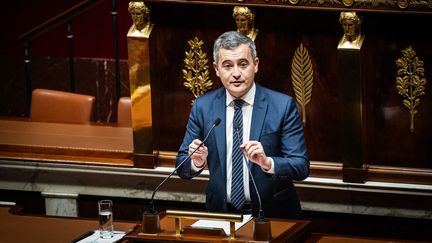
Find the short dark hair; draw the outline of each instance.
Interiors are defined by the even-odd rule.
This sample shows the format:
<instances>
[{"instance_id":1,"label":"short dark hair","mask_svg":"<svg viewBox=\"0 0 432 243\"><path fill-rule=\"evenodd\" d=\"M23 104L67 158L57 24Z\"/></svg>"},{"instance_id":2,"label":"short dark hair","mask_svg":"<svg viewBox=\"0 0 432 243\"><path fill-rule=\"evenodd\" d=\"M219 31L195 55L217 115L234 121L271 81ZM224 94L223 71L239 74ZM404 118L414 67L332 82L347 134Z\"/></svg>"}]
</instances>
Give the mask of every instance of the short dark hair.
<instances>
[{"instance_id":1,"label":"short dark hair","mask_svg":"<svg viewBox=\"0 0 432 243\"><path fill-rule=\"evenodd\" d=\"M218 62L219 54L221 48L231 50L235 48L236 48L242 44L246 44L249 46L252 56L254 60L257 56L256 46L253 40L241 33L236 31L229 31L220 35L216 40L213 47L213 58L215 63L217 63Z\"/></svg>"}]
</instances>

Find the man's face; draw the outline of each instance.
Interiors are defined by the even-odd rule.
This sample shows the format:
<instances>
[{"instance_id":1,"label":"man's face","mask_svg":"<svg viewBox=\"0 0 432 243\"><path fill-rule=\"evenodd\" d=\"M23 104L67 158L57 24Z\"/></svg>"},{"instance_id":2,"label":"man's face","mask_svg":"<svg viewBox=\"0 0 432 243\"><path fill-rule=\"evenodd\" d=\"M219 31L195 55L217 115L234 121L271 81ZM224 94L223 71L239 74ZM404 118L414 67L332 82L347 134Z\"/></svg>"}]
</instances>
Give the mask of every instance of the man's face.
<instances>
[{"instance_id":1,"label":"man's face","mask_svg":"<svg viewBox=\"0 0 432 243\"><path fill-rule=\"evenodd\" d=\"M243 44L238 47L232 50L220 49L218 63L213 63L216 73L219 78L224 86L231 95L237 98L241 97L249 91L253 84L255 73L257 73L259 60L256 57L254 61L251 53L249 46L245 44Z\"/></svg>"}]
</instances>

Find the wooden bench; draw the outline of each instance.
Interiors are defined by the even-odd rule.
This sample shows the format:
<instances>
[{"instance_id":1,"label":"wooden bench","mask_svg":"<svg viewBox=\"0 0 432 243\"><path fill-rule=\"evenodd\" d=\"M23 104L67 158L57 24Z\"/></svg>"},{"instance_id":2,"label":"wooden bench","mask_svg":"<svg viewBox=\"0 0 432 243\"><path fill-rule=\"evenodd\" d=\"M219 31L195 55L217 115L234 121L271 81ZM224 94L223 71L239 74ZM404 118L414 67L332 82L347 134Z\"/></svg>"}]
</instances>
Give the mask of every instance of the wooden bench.
<instances>
[{"instance_id":1,"label":"wooden bench","mask_svg":"<svg viewBox=\"0 0 432 243\"><path fill-rule=\"evenodd\" d=\"M25 160L32 160L52 162L82 163L91 164L99 164L125 166L133 166L132 156L133 150L132 128L126 127L106 126L87 124L69 124L57 123L35 122L16 120L0 120L0 157L3 158Z\"/></svg>"}]
</instances>

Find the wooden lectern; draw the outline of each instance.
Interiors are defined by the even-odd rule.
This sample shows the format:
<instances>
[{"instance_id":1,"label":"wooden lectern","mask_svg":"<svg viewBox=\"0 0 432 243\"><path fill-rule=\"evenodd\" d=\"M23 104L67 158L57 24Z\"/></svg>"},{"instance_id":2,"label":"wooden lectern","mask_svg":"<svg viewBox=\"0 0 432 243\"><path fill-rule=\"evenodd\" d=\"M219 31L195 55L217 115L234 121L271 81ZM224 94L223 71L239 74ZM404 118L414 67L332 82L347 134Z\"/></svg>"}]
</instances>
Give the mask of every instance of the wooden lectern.
<instances>
[{"instance_id":1,"label":"wooden lectern","mask_svg":"<svg viewBox=\"0 0 432 243\"><path fill-rule=\"evenodd\" d=\"M129 243L134 242L303 242L310 236L310 222L305 220L296 220L274 219L270 219L272 240L266 241L254 241L254 220L251 220L233 233L229 235L225 235L221 229L210 228L208 229L190 227L199 219L208 219L208 215L215 216L216 220L222 220L226 216L230 223L241 221L242 215L224 214L218 214L194 212L183 211L167 210L167 212L160 214L160 226L161 230L159 233L151 234L143 233L142 224L137 224L134 229L122 239Z\"/></svg>"}]
</instances>

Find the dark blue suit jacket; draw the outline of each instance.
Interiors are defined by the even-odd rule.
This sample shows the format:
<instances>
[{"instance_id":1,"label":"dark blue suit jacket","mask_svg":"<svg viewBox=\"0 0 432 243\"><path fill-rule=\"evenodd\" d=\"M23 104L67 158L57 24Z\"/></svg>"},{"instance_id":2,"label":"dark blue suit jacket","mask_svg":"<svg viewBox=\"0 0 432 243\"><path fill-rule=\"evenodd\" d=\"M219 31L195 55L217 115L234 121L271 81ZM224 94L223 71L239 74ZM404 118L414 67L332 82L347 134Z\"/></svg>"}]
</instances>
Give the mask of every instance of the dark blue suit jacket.
<instances>
[{"instance_id":1,"label":"dark blue suit jacket","mask_svg":"<svg viewBox=\"0 0 432 243\"><path fill-rule=\"evenodd\" d=\"M261 198L265 217L273 218L301 218L301 208L292 180L303 180L309 175L309 164L302 126L293 97L268 89L256 84L256 91L252 116L250 139L260 141L267 156L273 157L275 165L275 174L265 173L256 163L248 162L255 181ZM209 130L216 119L220 118L221 122L210 135L205 144L208 148L208 156L207 161L210 176L206 192L206 210L217 212L226 212L226 126L226 92L223 87L217 90L208 93L196 99L191 110L184 139L177 156L177 165L187 157L189 144L196 138L202 140ZM183 178L189 179L197 175L202 171L194 172L191 168L191 162L187 161L178 169L177 174ZM254 215L257 216L258 206L257 195L250 182L250 191Z\"/></svg>"}]
</instances>

